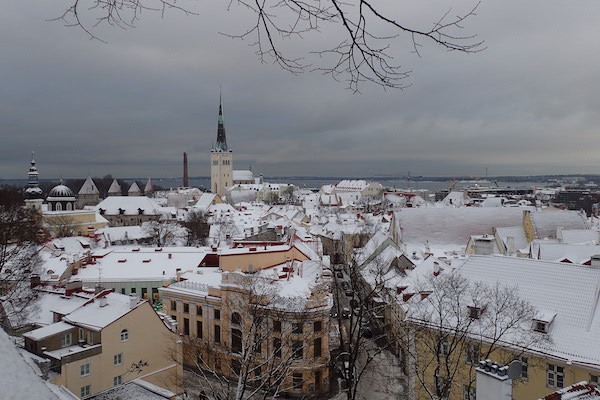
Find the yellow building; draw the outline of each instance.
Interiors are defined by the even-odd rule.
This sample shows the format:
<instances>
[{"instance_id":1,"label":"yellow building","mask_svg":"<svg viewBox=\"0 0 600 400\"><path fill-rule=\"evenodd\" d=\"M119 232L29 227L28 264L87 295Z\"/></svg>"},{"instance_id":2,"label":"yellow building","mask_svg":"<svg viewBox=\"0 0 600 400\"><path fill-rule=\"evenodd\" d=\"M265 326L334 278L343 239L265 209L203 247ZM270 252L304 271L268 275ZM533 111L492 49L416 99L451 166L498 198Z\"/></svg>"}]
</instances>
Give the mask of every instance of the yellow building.
<instances>
[{"instance_id":1,"label":"yellow building","mask_svg":"<svg viewBox=\"0 0 600 400\"><path fill-rule=\"evenodd\" d=\"M184 339L184 359L186 364L201 375L201 371L209 371L235 382L241 381L248 390L258 389L306 395L329 392L329 312L332 306L332 299L327 286L321 279L322 268L319 262L305 261L284 264L253 273L231 272L204 269L197 273L184 274L181 281L160 290L164 309L177 322L178 330ZM298 291L293 288L305 287Z\"/></svg>"},{"instance_id":2,"label":"yellow building","mask_svg":"<svg viewBox=\"0 0 600 400\"><path fill-rule=\"evenodd\" d=\"M49 360L50 370L55 374L51 379L52 383L65 387L80 397L84 398L134 379L140 379L176 393L181 393L182 367L180 361L181 354L177 347L176 334L169 330L147 301L106 290L99 293L92 299L80 307L63 315L60 310L54 311L54 323L24 334L26 350ZM170 353L164 349L173 349Z\"/></svg>"}]
</instances>

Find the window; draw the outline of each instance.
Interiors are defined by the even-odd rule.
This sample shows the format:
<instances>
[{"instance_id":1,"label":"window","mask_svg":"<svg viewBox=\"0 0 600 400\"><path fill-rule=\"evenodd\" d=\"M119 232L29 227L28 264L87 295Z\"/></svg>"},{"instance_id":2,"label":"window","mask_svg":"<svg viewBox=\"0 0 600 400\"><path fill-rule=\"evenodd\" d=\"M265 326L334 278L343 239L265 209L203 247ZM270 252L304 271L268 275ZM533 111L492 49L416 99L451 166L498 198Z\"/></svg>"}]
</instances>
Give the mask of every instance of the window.
<instances>
[{"instance_id":1,"label":"window","mask_svg":"<svg viewBox=\"0 0 600 400\"><path fill-rule=\"evenodd\" d=\"M262 342L261 338L259 334L255 334L254 336L253 351L256 353L260 354L262 350Z\"/></svg>"},{"instance_id":2,"label":"window","mask_svg":"<svg viewBox=\"0 0 600 400\"><path fill-rule=\"evenodd\" d=\"M84 341L85 339L85 333L84 329L80 328L79 329L79 341Z\"/></svg>"},{"instance_id":3,"label":"window","mask_svg":"<svg viewBox=\"0 0 600 400\"><path fill-rule=\"evenodd\" d=\"M467 364L476 365L479 363L481 357L480 352L480 348L479 344L475 343L467 343L467 344L465 348L465 361Z\"/></svg>"},{"instance_id":4,"label":"window","mask_svg":"<svg viewBox=\"0 0 600 400\"><path fill-rule=\"evenodd\" d=\"M152 288L152 300L154 301L158 299L159 294L158 292L158 288Z\"/></svg>"},{"instance_id":5,"label":"window","mask_svg":"<svg viewBox=\"0 0 600 400\"><path fill-rule=\"evenodd\" d=\"M61 346L64 347L70 346L72 343L72 335L71 333L67 333L61 336Z\"/></svg>"},{"instance_id":6,"label":"window","mask_svg":"<svg viewBox=\"0 0 600 400\"><path fill-rule=\"evenodd\" d=\"M124 296L125 292L125 288L121 288L121 294L123 294Z\"/></svg>"},{"instance_id":7,"label":"window","mask_svg":"<svg viewBox=\"0 0 600 400\"><path fill-rule=\"evenodd\" d=\"M241 374L241 362L238 360L233 359L231 363L231 367L235 375L238 376Z\"/></svg>"},{"instance_id":8,"label":"window","mask_svg":"<svg viewBox=\"0 0 600 400\"><path fill-rule=\"evenodd\" d=\"M525 380L529 379L528 378L528 357L520 357L519 360L522 364L521 376L520 379Z\"/></svg>"},{"instance_id":9,"label":"window","mask_svg":"<svg viewBox=\"0 0 600 400\"><path fill-rule=\"evenodd\" d=\"M281 358L282 354L282 346L281 339L277 338L275 338L273 339L274 357L277 358Z\"/></svg>"},{"instance_id":10,"label":"window","mask_svg":"<svg viewBox=\"0 0 600 400\"><path fill-rule=\"evenodd\" d=\"M442 355L443 356L447 356L449 353L449 349L448 342L446 338L442 338L438 343L438 354Z\"/></svg>"},{"instance_id":11,"label":"window","mask_svg":"<svg viewBox=\"0 0 600 400\"><path fill-rule=\"evenodd\" d=\"M463 385L463 400L476 400L476 389L477 388L472 385Z\"/></svg>"},{"instance_id":12,"label":"window","mask_svg":"<svg viewBox=\"0 0 600 400\"><path fill-rule=\"evenodd\" d=\"M221 362L220 358L216 357L215 360L215 369L220 370L221 368Z\"/></svg>"},{"instance_id":13,"label":"window","mask_svg":"<svg viewBox=\"0 0 600 400\"><path fill-rule=\"evenodd\" d=\"M203 325L202 321L197 321L197 338L202 339L203 337Z\"/></svg>"},{"instance_id":14,"label":"window","mask_svg":"<svg viewBox=\"0 0 600 400\"><path fill-rule=\"evenodd\" d=\"M183 303L183 312L189 314L189 303Z\"/></svg>"},{"instance_id":15,"label":"window","mask_svg":"<svg viewBox=\"0 0 600 400\"><path fill-rule=\"evenodd\" d=\"M598 375L590 375L589 383L596 387L596 388L600 388L600 376Z\"/></svg>"},{"instance_id":16,"label":"window","mask_svg":"<svg viewBox=\"0 0 600 400\"><path fill-rule=\"evenodd\" d=\"M239 313L235 312L231 314L231 323L235 325L240 325L241 323L241 317Z\"/></svg>"},{"instance_id":17,"label":"window","mask_svg":"<svg viewBox=\"0 0 600 400\"><path fill-rule=\"evenodd\" d=\"M302 359L303 357L303 345L302 341L293 341L292 344L292 358L296 360Z\"/></svg>"},{"instance_id":18,"label":"window","mask_svg":"<svg viewBox=\"0 0 600 400\"><path fill-rule=\"evenodd\" d=\"M534 320L534 330L537 332L544 333L548 333L548 325L547 323L542 321Z\"/></svg>"},{"instance_id":19,"label":"window","mask_svg":"<svg viewBox=\"0 0 600 400\"><path fill-rule=\"evenodd\" d=\"M281 332L282 326L281 321L273 321L273 328L274 332Z\"/></svg>"},{"instance_id":20,"label":"window","mask_svg":"<svg viewBox=\"0 0 600 400\"><path fill-rule=\"evenodd\" d=\"M315 321L313 324L314 332L321 332L322 330L322 321Z\"/></svg>"},{"instance_id":21,"label":"window","mask_svg":"<svg viewBox=\"0 0 600 400\"><path fill-rule=\"evenodd\" d=\"M190 327L189 320L188 318L184 318L183 330L183 334L187 336L189 336L190 332Z\"/></svg>"},{"instance_id":22,"label":"window","mask_svg":"<svg viewBox=\"0 0 600 400\"><path fill-rule=\"evenodd\" d=\"M296 390L302 390L303 381L303 377L301 373L294 373L293 376L293 389Z\"/></svg>"},{"instance_id":23,"label":"window","mask_svg":"<svg viewBox=\"0 0 600 400\"><path fill-rule=\"evenodd\" d=\"M220 311L219 309L215 309L214 312L214 319L216 320L220 320Z\"/></svg>"},{"instance_id":24,"label":"window","mask_svg":"<svg viewBox=\"0 0 600 400\"><path fill-rule=\"evenodd\" d=\"M232 352L235 353L241 354L242 352L242 335L241 330L237 329L231 329L231 344Z\"/></svg>"},{"instance_id":25,"label":"window","mask_svg":"<svg viewBox=\"0 0 600 400\"><path fill-rule=\"evenodd\" d=\"M84 364L83 363L80 367L80 376L86 376L90 375L90 364L88 363Z\"/></svg>"},{"instance_id":26,"label":"window","mask_svg":"<svg viewBox=\"0 0 600 400\"><path fill-rule=\"evenodd\" d=\"M176 301L172 300L171 301L171 309L172 311L176 311L177 307L177 305Z\"/></svg>"},{"instance_id":27,"label":"window","mask_svg":"<svg viewBox=\"0 0 600 400\"><path fill-rule=\"evenodd\" d=\"M219 325L214 325L214 342L217 343L221 343L221 329Z\"/></svg>"},{"instance_id":28,"label":"window","mask_svg":"<svg viewBox=\"0 0 600 400\"><path fill-rule=\"evenodd\" d=\"M317 358L321 357L322 353L322 340L319 336L319 338L314 339L314 357Z\"/></svg>"},{"instance_id":29,"label":"window","mask_svg":"<svg viewBox=\"0 0 600 400\"><path fill-rule=\"evenodd\" d=\"M131 294L134 295L137 293L137 288L131 288Z\"/></svg>"},{"instance_id":30,"label":"window","mask_svg":"<svg viewBox=\"0 0 600 400\"><path fill-rule=\"evenodd\" d=\"M292 326L292 333L295 334L301 334L303 331L303 324L301 323L294 323Z\"/></svg>"},{"instance_id":31,"label":"window","mask_svg":"<svg viewBox=\"0 0 600 400\"><path fill-rule=\"evenodd\" d=\"M115 354L113 357L113 364L116 365L122 365L123 363L123 353L118 353L120 354Z\"/></svg>"},{"instance_id":32,"label":"window","mask_svg":"<svg viewBox=\"0 0 600 400\"><path fill-rule=\"evenodd\" d=\"M142 298L144 299L148 299L148 295L147 288L142 288L141 294L142 292Z\"/></svg>"},{"instance_id":33,"label":"window","mask_svg":"<svg viewBox=\"0 0 600 400\"><path fill-rule=\"evenodd\" d=\"M113 386L116 386L121 384L122 382L122 377L120 374L119 376L115 376L113 379Z\"/></svg>"},{"instance_id":34,"label":"window","mask_svg":"<svg viewBox=\"0 0 600 400\"><path fill-rule=\"evenodd\" d=\"M80 392L80 397L85 397L90 395L91 391L91 385L88 385L81 387Z\"/></svg>"},{"instance_id":35,"label":"window","mask_svg":"<svg viewBox=\"0 0 600 400\"><path fill-rule=\"evenodd\" d=\"M315 387L318 391L321 387L322 374L321 371L315 371Z\"/></svg>"},{"instance_id":36,"label":"window","mask_svg":"<svg viewBox=\"0 0 600 400\"><path fill-rule=\"evenodd\" d=\"M129 338L128 334L128 330L127 329L123 329L121 332L120 337L121 341L127 341Z\"/></svg>"},{"instance_id":37,"label":"window","mask_svg":"<svg viewBox=\"0 0 600 400\"><path fill-rule=\"evenodd\" d=\"M469 316L470 318L475 319L479 319L481 314L481 309L478 307L472 306L468 306Z\"/></svg>"},{"instance_id":38,"label":"window","mask_svg":"<svg viewBox=\"0 0 600 400\"><path fill-rule=\"evenodd\" d=\"M436 391L439 396L439 397L444 398L448 397L447 394L449 391L448 378L437 375L435 375L434 380Z\"/></svg>"},{"instance_id":39,"label":"window","mask_svg":"<svg viewBox=\"0 0 600 400\"><path fill-rule=\"evenodd\" d=\"M197 316L201 316L203 315L202 312L202 306L198 305L196 307L196 314Z\"/></svg>"},{"instance_id":40,"label":"window","mask_svg":"<svg viewBox=\"0 0 600 400\"><path fill-rule=\"evenodd\" d=\"M547 373L547 386L553 388L564 388L564 368L553 364L548 364Z\"/></svg>"}]
</instances>

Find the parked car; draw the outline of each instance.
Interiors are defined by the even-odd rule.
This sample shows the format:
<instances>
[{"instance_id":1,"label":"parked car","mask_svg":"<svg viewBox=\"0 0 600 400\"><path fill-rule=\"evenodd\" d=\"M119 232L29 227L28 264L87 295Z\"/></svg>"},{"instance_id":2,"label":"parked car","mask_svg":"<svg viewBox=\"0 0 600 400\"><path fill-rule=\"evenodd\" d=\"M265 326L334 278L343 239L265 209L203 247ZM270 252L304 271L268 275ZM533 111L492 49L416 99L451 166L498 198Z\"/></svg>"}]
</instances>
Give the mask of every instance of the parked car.
<instances>
[{"instance_id":1,"label":"parked car","mask_svg":"<svg viewBox=\"0 0 600 400\"><path fill-rule=\"evenodd\" d=\"M342 318L347 319L350 317L350 312L351 314L350 308L346 307L343 307L342 310L342 315L341 313Z\"/></svg>"},{"instance_id":2,"label":"parked car","mask_svg":"<svg viewBox=\"0 0 600 400\"><path fill-rule=\"evenodd\" d=\"M330 316L334 318L336 318L338 315L338 311L336 306L333 306L331 310L330 311Z\"/></svg>"},{"instance_id":3,"label":"parked car","mask_svg":"<svg viewBox=\"0 0 600 400\"><path fill-rule=\"evenodd\" d=\"M337 278L342 279L344 278L343 272L340 271L336 273Z\"/></svg>"}]
</instances>

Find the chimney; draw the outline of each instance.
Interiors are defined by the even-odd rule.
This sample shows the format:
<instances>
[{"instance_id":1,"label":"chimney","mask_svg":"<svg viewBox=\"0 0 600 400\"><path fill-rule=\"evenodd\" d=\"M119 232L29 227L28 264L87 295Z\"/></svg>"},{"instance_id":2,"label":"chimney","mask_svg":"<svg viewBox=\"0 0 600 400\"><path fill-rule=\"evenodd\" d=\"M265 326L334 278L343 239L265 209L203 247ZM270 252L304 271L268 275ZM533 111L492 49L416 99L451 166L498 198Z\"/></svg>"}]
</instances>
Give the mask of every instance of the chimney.
<instances>
[{"instance_id":1,"label":"chimney","mask_svg":"<svg viewBox=\"0 0 600 400\"><path fill-rule=\"evenodd\" d=\"M600 268L600 254L596 254L591 257L591 267L596 268Z\"/></svg>"},{"instance_id":2,"label":"chimney","mask_svg":"<svg viewBox=\"0 0 600 400\"><path fill-rule=\"evenodd\" d=\"M71 281L66 283L65 288L65 295L69 296L73 294L75 292L81 291L82 287L82 282L81 280L77 280L75 281Z\"/></svg>"},{"instance_id":3,"label":"chimney","mask_svg":"<svg viewBox=\"0 0 600 400\"><path fill-rule=\"evenodd\" d=\"M129 295L129 301L130 309L132 309L136 307L138 303L138 298L135 296L131 295L130 297Z\"/></svg>"},{"instance_id":4,"label":"chimney","mask_svg":"<svg viewBox=\"0 0 600 400\"><path fill-rule=\"evenodd\" d=\"M39 275L35 274L30 277L30 288L34 288L40 285L41 283L41 278Z\"/></svg>"},{"instance_id":5,"label":"chimney","mask_svg":"<svg viewBox=\"0 0 600 400\"><path fill-rule=\"evenodd\" d=\"M494 242L495 238L493 236L485 235L483 236L474 238L474 242L473 246L474 254L479 255L492 255L494 248Z\"/></svg>"},{"instance_id":6,"label":"chimney","mask_svg":"<svg viewBox=\"0 0 600 400\"><path fill-rule=\"evenodd\" d=\"M508 255L513 255L515 251L515 243L514 236L507 236L506 242L507 250Z\"/></svg>"},{"instance_id":7,"label":"chimney","mask_svg":"<svg viewBox=\"0 0 600 400\"><path fill-rule=\"evenodd\" d=\"M184 187L188 187L188 165L187 154L185 151L183 154L183 185Z\"/></svg>"}]
</instances>

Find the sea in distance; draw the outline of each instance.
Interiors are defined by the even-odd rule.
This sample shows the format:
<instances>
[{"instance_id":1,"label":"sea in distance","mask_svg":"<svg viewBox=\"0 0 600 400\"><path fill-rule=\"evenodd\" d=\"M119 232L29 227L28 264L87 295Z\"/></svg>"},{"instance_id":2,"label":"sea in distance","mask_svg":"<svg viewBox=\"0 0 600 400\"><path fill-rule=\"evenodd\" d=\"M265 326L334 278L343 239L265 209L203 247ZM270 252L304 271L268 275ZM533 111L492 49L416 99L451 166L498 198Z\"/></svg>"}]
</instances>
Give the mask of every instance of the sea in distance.
<instances>
[{"instance_id":1,"label":"sea in distance","mask_svg":"<svg viewBox=\"0 0 600 400\"><path fill-rule=\"evenodd\" d=\"M302 189L308 189L317 190L322 186L328 184L335 184L344 179L363 179L377 181L387 188L409 190L423 190L434 192L446 190L454 186L456 189L471 187L491 187L514 188L522 189L529 188L543 188L547 184L540 181L536 182L532 181L524 182L511 182L487 180L465 180L456 182L442 180L438 181L430 180L411 180L399 178L377 177L360 178L328 177L264 177L264 182L275 183L283 183L292 184ZM174 189L182 186L183 182L181 177L173 177L159 178L153 177L152 180L155 185L163 189ZM210 177L189 177L189 187L196 187L207 190L210 186ZM10 179L4 180L0 179L0 184L6 184L18 186L27 186L27 179ZM121 178L125 181L131 183L135 180L143 184L148 178ZM42 182L54 182L59 183L59 179L41 179ZM68 182L69 179L64 179Z\"/></svg>"}]
</instances>

